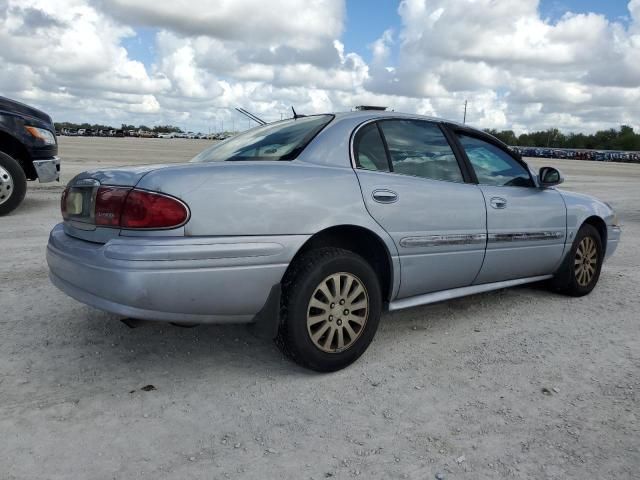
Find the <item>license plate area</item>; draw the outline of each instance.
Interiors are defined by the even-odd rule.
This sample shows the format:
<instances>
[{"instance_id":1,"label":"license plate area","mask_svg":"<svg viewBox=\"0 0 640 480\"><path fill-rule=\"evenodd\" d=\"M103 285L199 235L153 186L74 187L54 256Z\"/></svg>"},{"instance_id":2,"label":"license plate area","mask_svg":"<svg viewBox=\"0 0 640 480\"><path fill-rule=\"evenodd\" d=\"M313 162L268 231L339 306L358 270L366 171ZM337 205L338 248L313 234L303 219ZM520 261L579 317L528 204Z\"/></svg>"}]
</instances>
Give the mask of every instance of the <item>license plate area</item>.
<instances>
[{"instance_id":1,"label":"license plate area","mask_svg":"<svg viewBox=\"0 0 640 480\"><path fill-rule=\"evenodd\" d=\"M98 181L90 180L92 181L84 180L79 183L70 187L66 197L66 212L68 220L82 223L95 224L95 205L97 192L99 185Z\"/></svg>"}]
</instances>

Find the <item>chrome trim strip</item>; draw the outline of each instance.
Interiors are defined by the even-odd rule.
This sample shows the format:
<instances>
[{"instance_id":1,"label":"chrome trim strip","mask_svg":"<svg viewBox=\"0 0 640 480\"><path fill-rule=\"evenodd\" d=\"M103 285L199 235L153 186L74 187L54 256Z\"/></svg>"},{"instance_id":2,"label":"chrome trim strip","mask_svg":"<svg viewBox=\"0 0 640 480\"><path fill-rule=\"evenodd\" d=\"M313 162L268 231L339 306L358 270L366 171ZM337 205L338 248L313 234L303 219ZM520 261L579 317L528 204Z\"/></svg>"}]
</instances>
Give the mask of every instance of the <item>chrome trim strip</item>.
<instances>
[{"instance_id":1,"label":"chrome trim strip","mask_svg":"<svg viewBox=\"0 0 640 480\"><path fill-rule=\"evenodd\" d=\"M494 290L545 280L553 277L553 275L544 275L542 276L530 277L478 285L474 285L420 295L392 301L388 307L388 311L394 311L406 308L429 304L474 294L482 293Z\"/></svg>"},{"instance_id":2,"label":"chrome trim strip","mask_svg":"<svg viewBox=\"0 0 640 480\"><path fill-rule=\"evenodd\" d=\"M565 237L565 233L561 231L544 231L540 232L525 232L503 233L492 233L488 235L488 242L491 243L512 242L525 241L534 241L557 240Z\"/></svg>"},{"instance_id":3,"label":"chrome trim strip","mask_svg":"<svg viewBox=\"0 0 640 480\"><path fill-rule=\"evenodd\" d=\"M426 247L430 247L450 245L468 245L485 243L487 235L478 233L480 234L451 234L439 235L419 236L407 237L403 238L399 241L400 246L407 248Z\"/></svg>"}]
</instances>

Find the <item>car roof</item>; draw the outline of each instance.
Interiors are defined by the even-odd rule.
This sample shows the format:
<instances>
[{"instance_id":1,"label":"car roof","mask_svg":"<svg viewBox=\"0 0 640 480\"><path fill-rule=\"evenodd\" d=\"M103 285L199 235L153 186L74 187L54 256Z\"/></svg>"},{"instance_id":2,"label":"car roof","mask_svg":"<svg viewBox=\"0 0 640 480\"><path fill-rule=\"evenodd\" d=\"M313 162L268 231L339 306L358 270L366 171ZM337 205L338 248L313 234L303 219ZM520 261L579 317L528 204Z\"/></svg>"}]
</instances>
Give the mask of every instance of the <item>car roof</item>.
<instances>
[{"instance_id":1,"label":"car roof","mask_svg":"<svg viewBox=\"0 0 640 480\"><path fill-rule=\"evenodd\" d=\"M484 133L479 129L451 120L430 116L413 113L409 113L392 111L387 110L383 111L377 110L355 110L357 111L341 112L336 112L330 113L337 118L351 118L360 119L364 121L371 119L398 118L417 119L450 124L465 130L472 130Z\"/></svg>"}]
</instances>

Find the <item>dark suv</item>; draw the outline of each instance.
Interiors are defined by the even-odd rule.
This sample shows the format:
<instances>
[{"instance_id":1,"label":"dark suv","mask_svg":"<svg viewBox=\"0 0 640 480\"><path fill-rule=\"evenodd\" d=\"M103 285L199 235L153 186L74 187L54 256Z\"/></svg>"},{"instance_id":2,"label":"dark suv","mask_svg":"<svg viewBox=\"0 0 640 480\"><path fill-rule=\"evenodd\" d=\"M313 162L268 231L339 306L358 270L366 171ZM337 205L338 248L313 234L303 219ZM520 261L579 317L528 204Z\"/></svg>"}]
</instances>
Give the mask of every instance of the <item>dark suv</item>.
<instances>
[{"instance_id":1,"label":"dark suv","mask_svg":"<svg viewBox=\"0 0 640 480\"><path fill-rule=\"evenodd\" d=\"M7 214L17 208L24 198L27 186L27 180L38 180L42 183L58 181L60 172L60 161L57 155L58 149L54 126L51 119L46 113L26 105L0 96L0 216Z\"/></svg>"}]
</instances>

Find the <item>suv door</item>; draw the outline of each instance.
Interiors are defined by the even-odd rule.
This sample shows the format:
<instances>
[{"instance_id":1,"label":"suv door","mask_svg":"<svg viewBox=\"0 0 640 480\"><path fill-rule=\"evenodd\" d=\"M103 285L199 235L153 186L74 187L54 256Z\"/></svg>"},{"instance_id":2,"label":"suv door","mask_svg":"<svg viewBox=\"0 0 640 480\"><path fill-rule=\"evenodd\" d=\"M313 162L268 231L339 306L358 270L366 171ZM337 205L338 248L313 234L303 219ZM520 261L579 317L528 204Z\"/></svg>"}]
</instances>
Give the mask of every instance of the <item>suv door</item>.
<instances>
[{"instance_id":1,"label":"suv door","mask_svg":"<svg viewBox=\"0 0 640 480\"><path fill-rule=\"evenodd\" d=\"M473 169L486 202L488 242L483 266L474 284L487 283L511 279L539 276L553 273L560 264L565 246L566 226L566 207L560 194L554 189L538 188L526 166L497 144L470 133L458 131L457 138Z\"/></svg>"},{"instance_id":2,"label":"suv door","mask_svg":"<svg viewBox=\"0 0 640 480\"><path fill-rule=\"evenodd\" d=\"M398 249L401 267L399 298L409 297L429 292L471 285L481 267L486 243L486 211L482 193L476 185L464 182L470 178L454 154L439 124L420 120L402 119L391 119L367 123L357 129L353 142L354 167L360 183L365 203L370 214L392 237Z\"/></svg>"}]
</instances>

